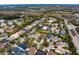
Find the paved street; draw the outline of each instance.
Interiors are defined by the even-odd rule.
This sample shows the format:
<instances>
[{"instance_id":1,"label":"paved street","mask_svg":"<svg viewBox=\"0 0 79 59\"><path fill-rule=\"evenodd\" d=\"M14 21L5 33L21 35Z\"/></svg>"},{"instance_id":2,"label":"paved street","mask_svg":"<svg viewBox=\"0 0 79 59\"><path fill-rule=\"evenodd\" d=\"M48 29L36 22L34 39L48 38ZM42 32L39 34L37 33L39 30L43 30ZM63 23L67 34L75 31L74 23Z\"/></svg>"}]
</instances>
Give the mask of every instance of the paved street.
<instances>
[{"instance_id":1,"label":"paved street","mask_svg":"<svg viewBox=\"0 0 79 59\"><path fill-rule=\"evenodd\" d=\"M69 35L71 36L73 44L75 45L77 53L79 53L79 36L74 27L72 26L74 25L70 25L68 24L66 19L64 19L66 25L68 29ZM73 32L72 34L71 29L74 31L75 35L73 35Z\"/></svg>"}]
</instances>

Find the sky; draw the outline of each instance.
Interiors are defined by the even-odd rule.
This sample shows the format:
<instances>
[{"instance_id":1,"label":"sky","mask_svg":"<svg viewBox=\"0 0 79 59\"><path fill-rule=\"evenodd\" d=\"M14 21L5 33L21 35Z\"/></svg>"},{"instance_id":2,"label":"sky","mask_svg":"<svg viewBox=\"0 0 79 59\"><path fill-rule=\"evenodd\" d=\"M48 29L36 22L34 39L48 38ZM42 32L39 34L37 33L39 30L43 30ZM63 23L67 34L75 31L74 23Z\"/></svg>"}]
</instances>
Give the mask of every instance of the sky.
<instances>
[{"instance_id":1,"label":"sky","mask_svg":"<svg viewBox=\"0 0 79 59\"><path fill-rule=\"evenodd\" d=\"M0 0L0 4L79 4L79 0Z\"/></svg>"}]
</instances>

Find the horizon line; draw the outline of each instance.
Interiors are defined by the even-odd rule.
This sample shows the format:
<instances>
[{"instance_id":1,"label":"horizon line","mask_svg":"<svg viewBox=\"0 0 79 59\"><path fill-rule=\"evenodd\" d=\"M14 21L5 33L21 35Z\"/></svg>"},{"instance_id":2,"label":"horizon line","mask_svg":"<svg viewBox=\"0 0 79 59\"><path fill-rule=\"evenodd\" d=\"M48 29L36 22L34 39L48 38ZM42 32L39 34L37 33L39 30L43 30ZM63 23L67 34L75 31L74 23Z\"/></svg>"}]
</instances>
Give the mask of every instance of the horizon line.
<instances>
[{"instance_id":1,"label":"horizon line","mask_svg":"<svg viewBox=\"0 0 79 59\"><path fill-rule=\"evenodd\" d=\"M0 4L0 6L79 6L79 4Z\"/></svg>"}]
</instances>

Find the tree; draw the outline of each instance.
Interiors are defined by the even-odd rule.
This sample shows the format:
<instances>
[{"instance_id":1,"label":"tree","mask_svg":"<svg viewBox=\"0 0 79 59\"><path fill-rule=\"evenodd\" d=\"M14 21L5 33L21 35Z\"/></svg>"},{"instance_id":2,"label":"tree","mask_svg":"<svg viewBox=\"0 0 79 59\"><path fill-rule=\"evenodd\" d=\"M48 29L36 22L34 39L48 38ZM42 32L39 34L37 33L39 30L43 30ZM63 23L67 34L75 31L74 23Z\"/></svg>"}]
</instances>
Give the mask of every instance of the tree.
<instances>
[{"instance_id":1,"label":"tree","mask_svg":"<svg viewBox=\"0 0 79 59\"><path fill-rule=\"evenodd\" d=\"M49 42L47 40L49 39L44 39L43 44L44 47L48 47L49 46Z\"/></svg>"}]
</instances>

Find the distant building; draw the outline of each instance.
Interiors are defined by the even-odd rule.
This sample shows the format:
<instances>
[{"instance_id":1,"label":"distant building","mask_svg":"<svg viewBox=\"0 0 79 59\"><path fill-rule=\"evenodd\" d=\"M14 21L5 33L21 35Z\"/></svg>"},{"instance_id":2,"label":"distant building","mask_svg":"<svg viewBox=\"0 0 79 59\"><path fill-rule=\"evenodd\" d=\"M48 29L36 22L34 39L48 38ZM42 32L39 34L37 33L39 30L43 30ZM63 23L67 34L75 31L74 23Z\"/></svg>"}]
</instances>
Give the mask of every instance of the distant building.
<instances>
[{"instance_id":1,"label":"distant building","mask_svg":"<svg viewBox=\"0 0 79 59\"><path fill-rule=\"evenodd\" d=\"M4 31L4 29L0 29L0 33L3 33Z\"/></svg>"},{"instance_id":2,"label":"distant building","mask_svg":"<svg viewBox=\"0 0 79 59\"><path fill-rule=\"evenodd\" d=\"M44 26L41 25L38 25L37 28L40 29Z\"/></svg>"},{"instance_id":3,"label":"distant building","mask_svg":"<svg viewBox=\"0 0 79 59\"><path fill-rule=\"evenodd\" d=\"M5 20L1 19L0 18L0 23L4 23Z\"/></svg>"},{"instance_id":4,"label":"distant building","mask_svg":"<svg viewBox=\"0 0 79 59\"><path fill-rule=\"evenodd\" d=\"M53 51L50 51L46 54L49 55L55 55L57 54Z\"/></svg>"},{"instance_id":5,"label":"distant building","mask_svg":"<svg viewBox=\"0 0 79 59\"><path fill-rule=\"evenodd\" d=\"M40 39L38 38L42 35L40 34L32 34L27 37L31 38Z\"/></svg>"},{"instance_id":6,"label":"distant building","mask_svg":"<svg viewBox=\"0 0 79 59\"><path fill-rule=\"evenodd\" d=\"M45 52L41 50L37 50L36 55L45 55L46 53Z\"/></svg>"},{"instance_id":7,"label":"distant building","mask_svg":"<svg viewBox=\"0 0 79 59\"><path fill-rule=\"evenodd\" d=\"M34 47L30 47L28 53L30 55L34 55L36 53L37 49Z\"/></svg>"},{"instance_id":8,"label":"distant building","mask_svg":"<svg viewBox=\"0 0 79 59\"><path fill-rule=\"evenodd\" d=\"M53 21L57 21L55 20L57 19L50 17L48 21L50 23L55 22Z\"/></svg>"},{"instance_id":9,"label":"distant building","mask_svg":"<svg viewBox=\"0 0 79 59\"><path fill-rule=\"evenodd\" d=\"M76 34L74 30L72 29L70 30L73 36L77 35Z\"/></svg>"},{"instance_id":10,"label":"distant building","mask_svg":"<svg viewBox=\"0 0 79 59\"><path fill-rule=\"evenodd\" d=\"M41 39L45 39L47 35L48 34L41 34L39 38Z\"/></svg>"},{"instance_id":11,"label":"distant building","mask_svg":"<svg viewBox=\"0 0 79 59\"><path fill-rule=\"evenodd\" d=\"M23 29L24 32L28 32L28 30L27 29Z\"/></svg>"},{"instance_id":12,"label":"distant building","mask_svg":"<svg viewBox=\"0 0 79 59\"><path fill-rule=\"evenodd\" d=\"M47 38L50 39L51 39L52 35L53 34L47 34Z\"/></svg>"},{"instance_id":13,"label":"distant building","mask_svg":"<svg viewBox=\"0 0 79 59\"><path fill-rule=\"evenodd\" d=\"M47 30L49 28L47 26L43 26L42 29Z\"/></svg>"},{"instance_id":14,"label":"distant building","mask_svg":"<svg viewBox=\"0 0 79 59\"><path fill-rule=\"evenodd\" d=\"M60 47L59 47L54 51L60 54L70 54L70 51L66 49L64 49Z\"/></svg>"},{"instance_id":15,"label":"distant building","mask_svg":"<svg viewBox=\"0 0 79 59\"><path fill-rule=\"evenodd\" d=\"M2 45L6 45L9 41L10 40L4 39L0 41L0 42Z\"/></svg>"},{"instance_id":16,"label":"distant building","mask_svg":"<svg viewBox=\"0 0 79 59\"><path fill-rule=\"evenodd\" d=\"M65 30L61 30L58 32L62 35L65 34Z\"/></svg>"}]
</instances>

